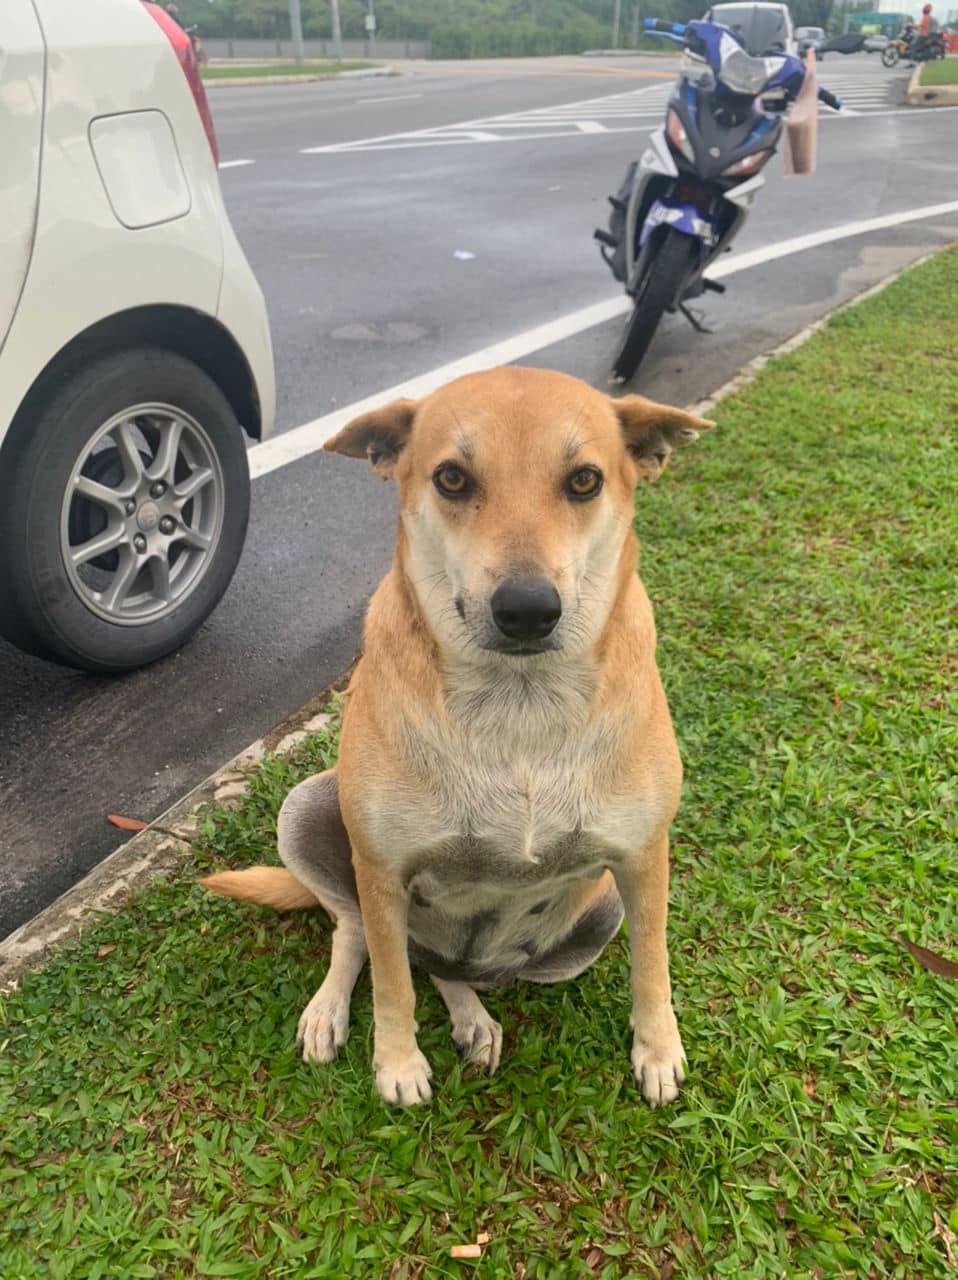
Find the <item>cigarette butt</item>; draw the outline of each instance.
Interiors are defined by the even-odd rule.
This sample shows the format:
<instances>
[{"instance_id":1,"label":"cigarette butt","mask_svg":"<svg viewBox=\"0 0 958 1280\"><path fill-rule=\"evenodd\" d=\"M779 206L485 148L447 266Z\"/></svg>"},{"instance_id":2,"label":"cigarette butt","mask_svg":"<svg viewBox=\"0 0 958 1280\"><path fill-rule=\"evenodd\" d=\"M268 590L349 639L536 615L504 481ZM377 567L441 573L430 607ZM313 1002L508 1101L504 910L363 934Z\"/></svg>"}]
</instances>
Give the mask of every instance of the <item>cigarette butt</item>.
<instances>
[{"instance_id":1,"label":"cigarette butt","mask_svg":"<svg viewBox=\"0 0 958 1280\"><path fill-rule=\"evenodd\" d=\"M482 1249L479 1243L463 1245L453 1246L450 1251L450 1256L455 1259L474 1259L482 1257Z\"/></svg>"},{"instance_id":2,"label":"cigarette butt","mask_svg":"<svg viewBox=\"0 0 958 1280\"><path fill-rule=\"evenodd\" d=\"M481 1245L479 1246L489 1243L490 1239L490 1234L487 1232L481 1232L477 1234L476 1240L476 1244Z\"/></svg>"}]
</instances>

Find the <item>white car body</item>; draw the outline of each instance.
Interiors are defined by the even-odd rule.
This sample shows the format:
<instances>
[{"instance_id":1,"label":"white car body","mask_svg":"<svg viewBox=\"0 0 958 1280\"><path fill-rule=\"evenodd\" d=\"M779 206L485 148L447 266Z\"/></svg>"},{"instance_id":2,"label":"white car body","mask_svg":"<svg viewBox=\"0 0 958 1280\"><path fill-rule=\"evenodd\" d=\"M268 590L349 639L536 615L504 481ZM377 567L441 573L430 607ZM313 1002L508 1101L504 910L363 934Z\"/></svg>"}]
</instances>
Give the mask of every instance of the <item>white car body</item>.
<instances>
[{"instance_id":1,"label":"white car body","mask_svg":"<svg viewBox=\"0 0 958 1280\"><path fill-rule=\"evenodd\" d=\"M139 0L3 0L0 9L0 153L4 170L0 189L0 468L3 464L2 443L32 387L55 374L62 353L137 328L151 344L168 344L196 362L221 386L247 433L261 439L271 432L275 408L274 366L264 298L229 223L220 191L216 163L188 83L165 34Z\"/></svg>"}]
</instances>

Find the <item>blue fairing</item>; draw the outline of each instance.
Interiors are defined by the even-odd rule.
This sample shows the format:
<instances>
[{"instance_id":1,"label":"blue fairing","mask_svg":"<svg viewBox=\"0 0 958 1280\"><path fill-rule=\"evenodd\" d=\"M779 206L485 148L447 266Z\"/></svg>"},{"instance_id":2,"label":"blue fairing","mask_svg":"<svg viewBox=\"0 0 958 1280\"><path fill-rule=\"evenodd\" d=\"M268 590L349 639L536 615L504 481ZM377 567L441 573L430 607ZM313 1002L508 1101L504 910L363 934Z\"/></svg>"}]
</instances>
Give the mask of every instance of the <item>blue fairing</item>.
<instances>
[{"instance_id":1,"label":"blue fairing","mask_svg":"<svg viewBox=\"0 0 958 1280\"><path fill-rule=\"evenodd\" d=\"M693 39L719 80L734 92L755 95L774 89L783 89L792 97L797 96L804 80L805 68L800 59L787 54L774 54L759 58L748 55L740 38L729 29L719 24L701 21L691 21L686 26L686 31Z\"/></svg>"},{"instance_id":2,"label":"blue fairing","mask_svg":"<svg viewBox=\"0 0 958 1280\"><path fill-rule=\"evenodd\" d=\"M644 246L650 235L660 226L669 226L680 232L700 241L703 246L711 246L717 238L718 230L714 220L691 204L660 197L653 202L645 219L640 235L640 246Z\"/></svg>"},{"instance_id":3,"label":"blue fairing","mask_svg":"<svg viewBox=\"0 0 958 1280\"><path fill-rule=\"evenodd\" d=\"M766 135L775 131L777 125L777 121L774 117L764 116L759 119L747 140L747 146L758 142Z\"/></svg>"},{"instance_id":4,"label":"blue fairing","mask_svg":"<svg viewBox=\"0 0 958 1280\"><path fill-rule=\"evenodd\" d=\"M698 96L695 90L688 80L680 80L679 90L684 104L691 116L692 121L698 124Z\"/></svg>"}]
</instances>

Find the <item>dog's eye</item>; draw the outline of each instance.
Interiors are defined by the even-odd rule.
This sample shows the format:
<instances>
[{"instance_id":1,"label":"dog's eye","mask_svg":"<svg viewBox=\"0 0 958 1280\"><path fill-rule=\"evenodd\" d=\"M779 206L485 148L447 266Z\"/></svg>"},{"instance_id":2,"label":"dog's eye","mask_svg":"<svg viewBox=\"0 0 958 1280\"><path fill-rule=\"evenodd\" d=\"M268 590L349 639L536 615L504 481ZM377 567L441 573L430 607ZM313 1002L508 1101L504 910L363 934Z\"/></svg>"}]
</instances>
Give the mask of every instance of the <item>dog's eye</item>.
<instances>
[{"instance_id":1,"label":"dog's eye","mask_svg":"<svg viewBox=\"0 0 958 1280\"><path fill-rule=\"evenodd\" d=\"M468 477L462 469L452 463L444 463L437 468L433 475L433 481L438 491L443 495L449 497L464 497L470 490L470 482Z\"/></svg>"},{"instance_id":2,"label":"dog's eye","mask_svg":"<svg viewBox=\"0 0 958 1280\"><path fill-rule=\"evenodd\" d=\"M593 467L583 467L572 473L568 478L566 484L567 491L570 497L581 500L592 498L598 494L601 489L603 482L602 474Z\"/></svg>"}]
</instances>

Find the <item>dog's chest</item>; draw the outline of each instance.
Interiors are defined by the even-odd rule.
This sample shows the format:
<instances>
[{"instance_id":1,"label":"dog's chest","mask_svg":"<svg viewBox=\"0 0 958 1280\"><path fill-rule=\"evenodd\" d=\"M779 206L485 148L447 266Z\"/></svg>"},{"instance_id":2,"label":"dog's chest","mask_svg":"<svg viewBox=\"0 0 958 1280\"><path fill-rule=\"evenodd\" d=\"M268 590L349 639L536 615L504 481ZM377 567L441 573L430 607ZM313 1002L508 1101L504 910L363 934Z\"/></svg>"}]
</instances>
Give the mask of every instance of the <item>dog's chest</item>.
<instances>
[{"instance_id":1,"label":"dog's chest","mask_svg":"<svg viewBox=\"0 0 958 1280\"><path fill-rule=\"evenodd\" d=\"M598 876L603 868L640 843L653 818L648 800L622 784L621 739L613 726L597 721L567 723L522 715L521 705L496 725L468 723L420 734L410 743L420 787L402 803L390 805L388 847L401 864L403 877L414 893L458 913L509 895L534 898L547 888Z\"/></svg>"}]
</instances>

